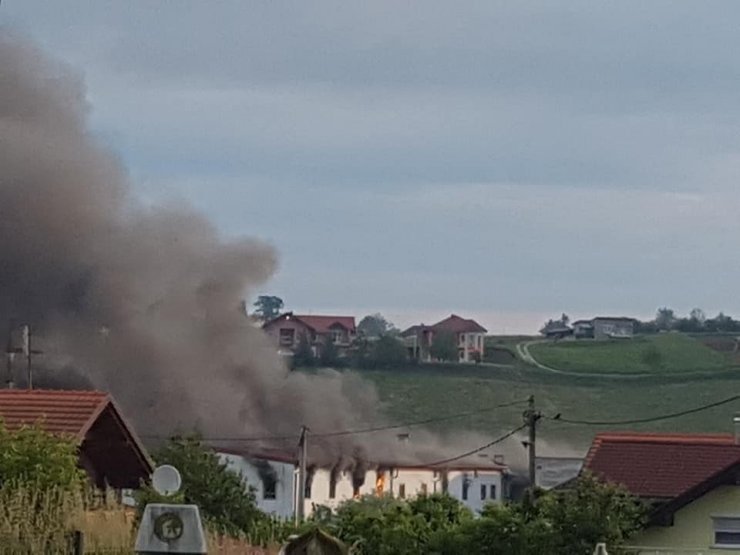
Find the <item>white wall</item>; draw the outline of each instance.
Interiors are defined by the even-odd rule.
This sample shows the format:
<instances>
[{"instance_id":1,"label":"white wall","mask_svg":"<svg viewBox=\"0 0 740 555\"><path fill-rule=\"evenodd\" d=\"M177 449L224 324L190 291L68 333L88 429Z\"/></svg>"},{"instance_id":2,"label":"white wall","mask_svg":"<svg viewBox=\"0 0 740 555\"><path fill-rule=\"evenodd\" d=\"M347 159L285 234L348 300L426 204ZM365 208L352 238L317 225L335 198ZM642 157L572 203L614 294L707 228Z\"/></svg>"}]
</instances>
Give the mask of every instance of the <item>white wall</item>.
<instances>
[{"instance_id":1,"label":"white wall","mask_svg":"<svg viewBox=\"0 0 740 555\"><path fill-rule=\"evenodd\" d=\"M468 470L464 471L456 470L448 471L448 493L453 497L459 500L470 509L476 513L482 510L485 505L492 502L501 502L503 497L503 484L502 473L498 471L483 470L479 471ZM463 485L467 480L468 486L467 499L463 499ZM494 486L495 493L495 497L491 497L491 486ZM485 496L481 495L481 486L485 486Z\"/></svg>"},{"instance_id":2,"label":"white wall","mask_svg":"<svg viewBox=\"0 0 740 555\"><path fill-rule=\"evenodd\" d=\"M277 475L276 494L274 499L265 499L263 484L256 466L251 463L246 459L238 455L218 453L222 460L227 463L230 469L240 474L246 483L255 489L255 493L257 505L263 512L284 518L292 518L294 513L295 468L292 464L274 461L268 462Z\"/></svg>"},{"instance_id":3,"label":"white wall","mask_svg":"<svg viewBox=\"0 0 740 555\"><path fill-rule=\"evenodd\" d=\"M220 457L227 463L229 468L241 474L246 483L254 488L258 507L265 512L284 518L293 518L297 487L296 467L292 464L273 461L268 461L277 476L276 493L275 499L265 499L263 484L256 466L248 460L238 455L219 453ZM382 493L401 498L401 489L405 490L403 497L408 499L421 494L426 490L427 494L442 493L444 489L442 472L423 468L400 468L380 471L367 470L365 480L357 493L362 496L376 494L376 486L382 486ZM500 502L503 494L502 472L492 470L470 471L450 470L447 474L447 492L476 513L488 502ZM333 508L354 497L352 473L348 471L340 473L337 477L334 498L330 497L331 472L327 469L316 469L311 480L310 497L305 498L304 513L310 515L317 504ZM463 499L463 481L468 483L468 499ZM485 498L481 498L481 485L485 485ZM495 498L491 498L491 486L495 487Z\"/></svg>"}]
</instances>

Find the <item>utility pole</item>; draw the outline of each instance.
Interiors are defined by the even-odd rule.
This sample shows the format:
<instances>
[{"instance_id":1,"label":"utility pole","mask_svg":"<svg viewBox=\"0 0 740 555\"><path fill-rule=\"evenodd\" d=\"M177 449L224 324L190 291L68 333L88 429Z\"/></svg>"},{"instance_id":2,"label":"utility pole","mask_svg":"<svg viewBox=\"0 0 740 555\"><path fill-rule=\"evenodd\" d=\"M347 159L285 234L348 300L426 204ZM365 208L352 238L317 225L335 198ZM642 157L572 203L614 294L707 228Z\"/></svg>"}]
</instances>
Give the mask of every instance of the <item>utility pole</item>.
<instances>
[{"instance_id":1,"label":"utility pole","mask_svg":"<svg viewBox=\"0 0 740 555\"><path fill-rule=\"evenodd\" d=\"M32 361L32 356L38 354L43 354L43 351L33 349L31 342L31 326L27 324L21 328L22 338L21 347L19 351L26 356L27 372L27 388L31 391L33 388Z\"/></svg>"},{"instance_id":2,"label":"utility pole","mask_svg":"<svg viewBox=\"0 0 740 555\"><path fill-rule=\"evenodd\" d=\"M528 408L523 414L528 430L528 440L526 443L528 450L529 476L530 486L533 490L536 484L536 426L538 421L541 417L541 413L536 410L534 395L531 395L528 400Z\"/></svg>"},{"instance_id":3,"label":"utility pole","mask_svg":"<svg viewBox=\"0 0 740 555\"><path fill-rule=\"evenodd\" d=\"M15 387L13 373L13 361L15 353L13 342L13 334L14 324L13 320L10 320L8 330L6 353L7 374L6 383L8 389L12 389Z\"/></svg>"},{"instance_id":4,"label":"utility pole","mask_svg":"<svg viewBox=\"0 0 740 555\"><path fill-rule=\"evenodd\" d=\"M305 497L307 473L307 433L308 429L306 426L302 426L299 444L299 465L298 486L297 505L295 513L295 520L297 524L303 521L305 514Z\"/></svg>"},{"instance_id":5,"label":"utility pole","mask_svg":"<svg viewBox=\"0 0 740 555\"><path fill-rule=\"evenodd\" d=\"M27 387L29 390L33 390L32 367L32 360L31 337L30 325L25 325L22 329L22 338L23 336L22 347L23 351L26 356L27 368L27 377L28 383Z\"/></svg>"}]
</instances>

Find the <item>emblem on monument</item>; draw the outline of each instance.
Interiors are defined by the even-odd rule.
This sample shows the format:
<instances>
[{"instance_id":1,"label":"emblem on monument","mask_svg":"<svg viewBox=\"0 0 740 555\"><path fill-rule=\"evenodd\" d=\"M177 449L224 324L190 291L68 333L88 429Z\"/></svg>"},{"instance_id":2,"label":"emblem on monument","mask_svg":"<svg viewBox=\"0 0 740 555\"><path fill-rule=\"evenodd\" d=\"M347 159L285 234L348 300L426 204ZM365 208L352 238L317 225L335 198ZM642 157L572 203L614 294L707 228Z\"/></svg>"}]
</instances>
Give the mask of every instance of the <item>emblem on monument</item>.
<instances>
[{"instance_id":1,"label":"emblem on monument","mask_svg":"<svg viewBox=\"0 0 740 555\"><path fill-rule=\"evenodd\" d=\"M183 521L176 513L168 512L157 517L154 523L154 533L156 537L162 541L169 542L179 539L183 533Z\"/></svg>"}]
</instances>

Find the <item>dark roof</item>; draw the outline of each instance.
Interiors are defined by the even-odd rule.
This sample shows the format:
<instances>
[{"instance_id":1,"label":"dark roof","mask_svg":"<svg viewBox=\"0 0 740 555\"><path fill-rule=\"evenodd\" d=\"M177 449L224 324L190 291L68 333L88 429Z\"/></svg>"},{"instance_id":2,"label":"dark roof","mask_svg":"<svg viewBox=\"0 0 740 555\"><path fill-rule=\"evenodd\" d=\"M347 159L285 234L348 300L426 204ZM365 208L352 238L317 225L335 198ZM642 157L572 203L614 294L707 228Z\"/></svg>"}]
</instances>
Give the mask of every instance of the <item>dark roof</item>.
<instances>
[{"instance_id":1,"label":"dark roof","mask_svg":"<svg viewBox=\"0 0 740 555\"><path fill-rule=\"evenodd\" d=\"M251 449L236 448L232 446L221 446L217 444L210 445L218 452L226 454L240 456L246 459L252 459L277 462L298 465L298 458L297 449L293 451L274 449L261 449L249 448Z\"/></svg>"},{"instance_id":2,"label":"dark roof","mask_svg":"<svg viewBox=\"0 0 740 555\"><path fill-rule=\"evenodd\" d=\"M430 471L441 470L457 470L462 471L469 470L506 471L509 467L505 464L500 464L491 460L475 459L469 458L456 461L449 464L430 466L408 461L370 460L364 461L369 469L378 468L417 469ZM252 459L278 462L298 465L298 460L297 450L266 449L253 447L241 448L236 448L232 446L221 446L216 443L211 445L217 452L227 454L240 456L247 460ZM329 464L321 468L329 468L333 465Z\"/></svg>"},{"instance_id":3,"label":"dark roof","mask_svg":"<svg viewBox=\"0 0 740 555\"><path fill-rule=\"evenodd\" d=\"M420 332L427 331L433 328L424 324L420 324L418 325L414 325L401 332L401 336L406 336L415 335Z\"/></svg>"},{"instance_id":4,"label":"dark roof","mask_svg":"<svg viewBox=\"0 0 740 555\"><path fill-rule=\"evenodd\" d=\"M613 317L603 316L599 316L592 319L591 322L598 321L618 321L631 322L635 322L636 320L635 318L627 317Z\"/></svg>"},{"instance_id":5,"label":"dark roof","mask_svg":"<svg viewBox=\"0 0 740 555\"><path fill-rule=\"evenodd\" d=\"M736 444L733 435L687 434L626 433L601 433L595 437L584 463L584 469L605 480L623 485L633 494L639 497L654 500L669 500L685 494L731 466L740 465L740 445Z\"/></svg>"},{"instance_id":6,"label":"dark roof","mask_svg":"<svg viewBox=\"0 0 740 555\"><path fill-rule=\"evenodd\" d=\"M349 331L354 332L356 328L355 323L355 318L352 316L338 316L316 315L298 315L291 313L286 313L265 323L262 327L268 327L277 322L283 320L294 319L303 323L317 333L328 333L332 328L341 327Z\"/></svg>"},{"instance_id":7,"label":"dark roof","mask_svg":"<svg viewBox=\"0 0 740 555\"><path fill-rule=\"evenodd\" d=\"M8 430L16 430L25 425L38 424L44 431L73 437L80 446L81 456L89 460L94 470L93 479L101 486L137 488L143 479L147 479L153 468L153 464L146 450L132 428L126 421L110 395L99 391L38 390L0 389L0 416Z\"/></svg>"},{"instance_id":8,"label":"dark roof","mask_svg":"<svg viewBox=\"0 0 740 555\"><path fill-rule=\"evenodd\" d=\"M453 314L430 327L436 331L446 331L454 333L465 333L469 332L476 333L486 333L486 329L472 319L465 319Z\"/></svg>"},{"instance_id":9,"label":"dark roof","mask_svg":"<svg viewBox=\"0 0 740 555\"><path fill-rule=\"evenodd\" d=\"M592 320L589 320L582 319L572 322L572 324L573 326L578 325L584 325L584 324L588 325L592 325Z\"/></svg>"}]
</instances>

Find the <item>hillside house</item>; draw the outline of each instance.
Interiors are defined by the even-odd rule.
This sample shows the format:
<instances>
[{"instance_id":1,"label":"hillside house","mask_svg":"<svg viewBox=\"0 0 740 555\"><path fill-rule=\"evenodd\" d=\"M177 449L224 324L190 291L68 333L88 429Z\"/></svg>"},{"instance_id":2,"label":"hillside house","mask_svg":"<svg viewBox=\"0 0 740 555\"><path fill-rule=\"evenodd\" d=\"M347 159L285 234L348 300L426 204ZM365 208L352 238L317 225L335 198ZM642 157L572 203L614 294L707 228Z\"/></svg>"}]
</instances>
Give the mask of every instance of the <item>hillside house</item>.
<instances>
[{"instance_id":1,"label":"hillside house","mask_svg":"<svg viewBox=\"0 0 740 555\"><path fill-rule=\"evenodd\" d=\"M423 324L413 326L402 332L402 336L410 358L427 362L432 361L431 348L434 343L434 336L443 333L448 333L454 337L458 350L458 362L474 362L479 361L483 358L485 350L485 337L487 330L472 319L465 319L454 314L429 327Z\"/></svg>"},{"instance_id":2,"label":"hillside house","mask_svg":"<svg viewBox=\"0 0 740 555\"><path fill-rule=\"evenodd\" d=\"M594 339L594 326L592 320L578 320L572 323L572 328L573 336L578 339Z\"/></svg>"},{"instance_id":3,"label":"hillside house","mask_svg":"<svg viewBox=\"0 0 740 555\"><path fill-rule=\"evenodd\" d=\"M636 549L628 552L643 555L662 555L717 552L740 554L740 446L734 435L629 433L601 433L595 437L584 464L584 469L605 480L619 484L650 505L649 523L646 528L629 542Z\"/></svg>"},{"instance_id":4,"label":"hillside house","mask_svg":"<svg viewBox=\"0 0 740 555\"><path fill-rule=\"evenodd\" d=\"M79 465L87 474L91 483L100 488L109 487L115 490L138 489L143 481L148 480L153 468L153 464L146 450L110 395L96 391L26 390L4 389L0 391L0 417L7 429L14 430L24 426L40 425L44 431L70 437L79 445Z\"/></svg>"},{"instance_id":5,"label":"hillside house","mask_svg":"<svg viewBox=\"0 0 740 555\"><path fill-rule=\"evenodd\" d=\"M355 317L350 316L299 315L288 312L264 324L263 329L272 339L280 352L289 355L294 354L302 337L305 337L311 347L314 356L320 356L323 344L331 340L340 355L345 355L356 335Z\"/></svg>"},{"instance_id":6,"label":"hillside house","mask_svg":"<svg viewBox=\"0 0 740 555\"><path fill-rule=\"evenodd\" d=\"M635 319L627 317L604 317L600 316L589 320L580 319L572 323L573 336L578 339L594 339L598 340L615 339L628 339L634 337Z\"/></svg>"},{"instance_id":7,"label":"hillside house","mask_svg":"<svg viewBox=\"0 0 740 555\"><path fill-rule=\"evenodd\" d=\"M431 468L388 462L371 464L372 469L340 470L309 466L306 487L304 514L310 515L316 506L321 505L335 508L344 501L364 495L389 495L399 498L411 498L419 495L446 492L460 501L473 511L480 511L488 502L500 502L505 498L508 470L502 462L490 461L475 461L470 463L462 462L445 468ZM257 505L262 511L284 518L293 517L298 502L297 489L298 480L296 456L271 451L244 453L219 450L219 455L231 469L241 474L247 484L255 488Z\"/></svg>"}]
</instances>

